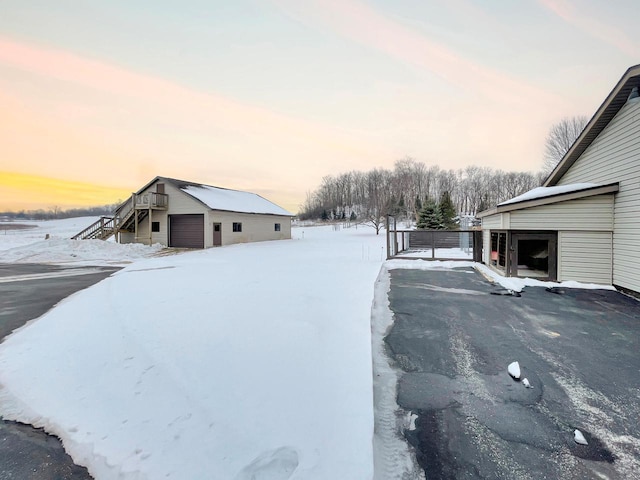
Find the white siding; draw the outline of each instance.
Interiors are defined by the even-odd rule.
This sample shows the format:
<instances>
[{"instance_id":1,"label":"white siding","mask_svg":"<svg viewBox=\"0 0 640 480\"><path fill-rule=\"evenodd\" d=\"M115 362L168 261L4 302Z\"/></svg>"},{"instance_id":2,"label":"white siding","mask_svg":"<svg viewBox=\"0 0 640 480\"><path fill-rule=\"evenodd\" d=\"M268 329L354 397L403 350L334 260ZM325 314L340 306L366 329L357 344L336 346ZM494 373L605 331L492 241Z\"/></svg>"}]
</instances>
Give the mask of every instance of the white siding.
<instances>
[{"instance_id":1,"label":"white siding","mask_svg":"<svg viewBox=\"0 0 640 480\"><path fill-rule=\"evenodd\" d=\"M239 213L218 211L213 210L209 214L208 223L205 227L205 246L212 246L213 242L213 223L221 223L222 235L222 244L227 245L239 243L274 240L282 240L291 238L291 217L272 215ZM242 223L242 232L233 232L233 223ZM275 223L280 224L280 231L275 230Z\"/></svg>"},{"instance_id":2,"label":"white siding","mask_svg":"<svg viewBox=\"0 0 640 480\"><path fill-rule=\"evenodd\" d=\"M612 281L612 232L579 232L559 231L558 236L558 281L564 281L571 280L589 283L596 283L610 285Z\"/></svg>"},{"instance_id":3,"label":"white siding","mask_svg":"<svg viewBox=\"0 0 640 480\"><path fill-rule=\"evenodd\" d=\"M614 199L613 194L607 194L528 208L511 212L510 225L512 230L548 230L552 231L563 230L598 231L611 231L613 227L613 207Z\"/></svg>"},{"instance_id":4,"label":"white siding","mask_svg":"<svg viewBox=\"0 0 640 480\"><path fill-rule=\"evenodd\" d=\"M510 212L506 212L504 213L500 213L488 216L482 219L482 229L510 229Z\"/></svg>"},{"instance_id":5,"label":"white siding","mask_svg":"<svg viewBox=\"0 0 640 480\"><path fill-rule=\"evenodd\" d=\"M581 182L590 182L602 184L619 182L619 192L615 195L614 212L613 253L613 284L640 292L640 101L634 101L626 104L596 139L560 180L559 185Z\"/></svg>"}]
</instances>

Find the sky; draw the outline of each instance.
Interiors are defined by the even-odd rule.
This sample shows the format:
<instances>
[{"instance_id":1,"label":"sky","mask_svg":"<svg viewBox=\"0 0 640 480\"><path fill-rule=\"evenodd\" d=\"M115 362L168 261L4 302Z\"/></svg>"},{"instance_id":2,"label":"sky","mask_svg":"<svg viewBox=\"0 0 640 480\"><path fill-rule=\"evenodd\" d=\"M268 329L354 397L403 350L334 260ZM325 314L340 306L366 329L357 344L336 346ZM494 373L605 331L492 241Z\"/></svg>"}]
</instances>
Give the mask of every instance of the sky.
<instances>
[{"instance_id":1,"label":"sky","mask_svg":"<svg viewBox=\"0 0 640 480\"><path fill-rule=\"evenodd\" d=\"M157 175L258 193L295 213L324 176L354 170L392 168L395 161L408 157L440 168L457 169L475 165L514 171L538 171L542 165L545 137L551 125L566 116L585 115L590 118L628 67L640 63L640 4L635 0L537 0L473 2L469 0L304 0L156 0L152 1L44 0L3 0L0 6L0 210L67 208L113 203L130 195Z\"/></svg>"}]
</instances>

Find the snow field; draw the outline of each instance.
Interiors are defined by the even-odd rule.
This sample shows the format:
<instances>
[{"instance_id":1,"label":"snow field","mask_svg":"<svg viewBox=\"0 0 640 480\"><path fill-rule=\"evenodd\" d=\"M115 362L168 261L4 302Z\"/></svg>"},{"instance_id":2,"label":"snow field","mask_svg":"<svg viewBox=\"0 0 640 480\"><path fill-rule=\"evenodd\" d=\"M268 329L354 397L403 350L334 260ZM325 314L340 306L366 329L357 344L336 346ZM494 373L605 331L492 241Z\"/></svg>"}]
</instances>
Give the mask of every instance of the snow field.
<instances>
[{"instance_id":1,"label":"snow field","mask_svg":"<svg viewBox=\"0 0 640 480\"><path fill-rule=\"evenodd\" d=\"M328 227L294 229L295 240L238 245L138 261L88 289L74 294L36 321L12 334L0 347L0 412L4 417L40 426L60 437L76 462L87 466L96 479L218 478L231 479L365 479L373 477L373 414L370 323L374 284L381 266L385 237L363 227L336 231Z\"/></svg>"},{"instance_id":2,"label":"snow field","mask_svg":"<svg viewBox=\"0 0 640 480\"><path fill-rule=\"evenodd\" d=\"M86 265L126 265L136 260L157 254L163 247L159 245L147 246L140 244L119 244L111 239L107 241L95 240L87 240L77 241L69 239L96 221L100 217L81 217L60 220L40 221L16 221L15 223L30 225L34 228L15 230L0 230L0 263L44 263ZM45 239L48 234L49 238Z\"/></svg>"}]
</instances>

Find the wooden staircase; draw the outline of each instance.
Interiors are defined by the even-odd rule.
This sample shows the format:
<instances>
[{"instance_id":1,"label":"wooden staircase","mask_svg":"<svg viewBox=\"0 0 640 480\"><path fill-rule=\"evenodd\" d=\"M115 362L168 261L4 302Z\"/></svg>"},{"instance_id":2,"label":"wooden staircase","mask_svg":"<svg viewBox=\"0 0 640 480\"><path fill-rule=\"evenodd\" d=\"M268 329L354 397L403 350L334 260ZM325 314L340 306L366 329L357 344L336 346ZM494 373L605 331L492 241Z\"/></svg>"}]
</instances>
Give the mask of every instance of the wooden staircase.
<instances>
[{"instance_id":1,"label":"wooden staircase","mask_svg":"<svg viewBox=\"0 0 640 480\"><path fill-rule=\"evenodd\" d=\"M75 240L82 240L93 239L106 240L119 231L132 231L135 220L135 208L131 205L127 204L122 210L118 211L112 216L103 216L98 220L71 238ZM143 210L138 213L138 222L147 216L147 212Z\"/></svg>"},{"instance_id":2,"label":"wooden staircase","mask_svg":"<svg viewBox=\"0 0 640 480\"><path fill-rule=\"evenodd\" d=\"M143 194L132 194L131 200L124 203L117 208L113 216L103 216L91 225L71 238L75 240L96 239L105 240L119 232L133 232L136 227L136 216L138 223L148 216L151 209L155 209L166 210L168 205L168 195L157 192L150 192Z\"/></svg>"}]
</instances>

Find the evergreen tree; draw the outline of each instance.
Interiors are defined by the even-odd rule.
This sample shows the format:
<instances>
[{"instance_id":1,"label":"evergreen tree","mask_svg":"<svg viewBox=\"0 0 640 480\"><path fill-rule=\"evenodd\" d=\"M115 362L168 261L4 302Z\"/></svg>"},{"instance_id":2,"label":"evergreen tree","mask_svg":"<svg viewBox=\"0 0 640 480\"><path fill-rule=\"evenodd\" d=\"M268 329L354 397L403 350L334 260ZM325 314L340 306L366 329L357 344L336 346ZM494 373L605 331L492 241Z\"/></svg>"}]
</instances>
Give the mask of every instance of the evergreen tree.
<instances>
[{"instance_id":1,"label":"evergreen tree","mask_svg":"<svg viewBox=\"0 0 640 480\"><path fill-rule=\"evenodd\" d=\"M357 218L357 216L355 212L356 211L352 211L349 218L351 222L352 221L355 221Z\"/></svg>"},{"instance_id":2,"label":"evergreen tree","mask_svg":"<svg viewBox=\"0 0 640 480\"><path fill-rule=\"evenodd\" d=\"M325 208L322 212L321 218L323 221L327 221L329 219L329 215L326 209Z\"/></svg>"},{"instance_id":3,"label":"evergreen tree","mask_svg":"<svg viewBox=\"0 0 640 480\"><path fill-rule=\"evenodd\" d=\"M416 225L418 229L427 229L431 230L443 228L442 218L437 204L431 199L426 199L424 206L420 211L418 221Z\"/></svg>"},{"instance_id":4,"label":"evergreen tree","mask_svg":"<svg viewBox=\"0 0 640 480\"><path fill-rule=\"evenodd\" d=\"M441 217L442 224L444 229L455 229L459 228L458 221L456 220L457 214L449 193L448 191L444 191L441 196L440 201L438 205Z\"/></svg>"}]
</instances>

